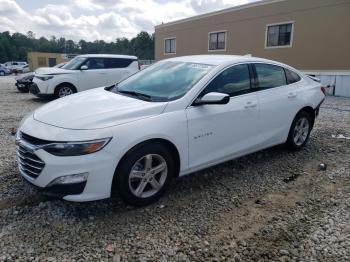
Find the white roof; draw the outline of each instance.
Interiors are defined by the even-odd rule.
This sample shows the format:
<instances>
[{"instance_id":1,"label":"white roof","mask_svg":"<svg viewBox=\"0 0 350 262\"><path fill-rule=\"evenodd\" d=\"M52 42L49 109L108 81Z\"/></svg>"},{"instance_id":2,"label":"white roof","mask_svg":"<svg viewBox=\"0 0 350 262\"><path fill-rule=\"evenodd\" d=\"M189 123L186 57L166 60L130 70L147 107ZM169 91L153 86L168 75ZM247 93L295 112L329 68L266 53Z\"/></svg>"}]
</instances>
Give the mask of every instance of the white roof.
<instances>
[{"instance_id":1,"label":"white roof","mask_svg":"<svg viewBox=\"0 0 350 262\"><path fill-rule=\"evenodd\" d=\"M134 59L139 59L135 56L126 55L112 54L85 54L83 55L79 55L79 57L94 57L111 58L117 58Z\"/></svg>"},{"instance_id":2,"label":"white roof","mask_svg":"<svg viewBox=\"0 0 350 262\"><path fill-rule=\"evenodd\" d=\"M194 55L192 56L185 56L166 59L168 61L177 61L186 62L197 63L213 65L219 65L229 63L245 62L252 61L258 62L259 61L264 62L268 62L279 63L277 62L260 58L248 56L230 55Z\"/></svg>"}]
</instances>

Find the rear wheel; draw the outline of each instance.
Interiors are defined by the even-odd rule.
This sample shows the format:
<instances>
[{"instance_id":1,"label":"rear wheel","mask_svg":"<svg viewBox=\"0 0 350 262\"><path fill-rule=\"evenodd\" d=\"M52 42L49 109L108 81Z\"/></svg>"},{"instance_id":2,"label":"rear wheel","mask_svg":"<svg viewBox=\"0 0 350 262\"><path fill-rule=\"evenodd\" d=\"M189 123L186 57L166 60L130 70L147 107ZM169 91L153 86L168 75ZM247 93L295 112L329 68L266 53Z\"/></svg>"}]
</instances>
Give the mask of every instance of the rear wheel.
<instances>
[{"instance_id":1,"label":"rear wheel","mask_svg":"<svg viewBox=\"0 0 350 262\"><path fill-rule=\"evenodd\" d=\"M301 149L307 142L309 138L312 127L312 120L309 114L303 111L300 111L294 119L290 130L287 142L288 147L295 150Z\"/></svg>"},{"instance_id":2,"label":"rear wheel","mask_svg":"<svg viewBox=\"0 0 350 262\"><path fill-rule=\"evenodd\" d=\"M66 96L71 95L75 93L75 89L71 86L67 84L63 84L56 87L55 92L55 97L57 98L61 98Z\"/></svg>"},{"instance_id":3,"label":"rear wheel","mask_svg":"<svg viewBox=\"0 0 350 262\"><path fill-rule=\"evenodd\" d=\"M174 161L170 152L167 148L160 143L155 143L136 147L129 152L127 154L121 161L120 165L117 170L115 176L116 176L115 183L119 193L124 201L132 205L138 206L147 205L157 201L167 188L168 184L176 169Z\"/></svg>"}]
</instances>

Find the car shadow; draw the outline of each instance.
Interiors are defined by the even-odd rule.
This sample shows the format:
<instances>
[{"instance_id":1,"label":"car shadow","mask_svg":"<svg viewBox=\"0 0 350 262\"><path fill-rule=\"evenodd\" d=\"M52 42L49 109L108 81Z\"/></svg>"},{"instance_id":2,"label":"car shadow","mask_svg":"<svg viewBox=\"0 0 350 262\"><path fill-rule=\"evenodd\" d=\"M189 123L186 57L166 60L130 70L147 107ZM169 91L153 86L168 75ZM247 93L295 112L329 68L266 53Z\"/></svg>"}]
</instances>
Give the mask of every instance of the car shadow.
<instances>
[{"instance_id":1,"label":"car shadow","mask_svg":"<svg viewBox=\"0 0 350 262\"><path fill-rule=\"evenodd\" d=\"M231 196L238 195L243 195L247 192L242 192L238 186L242 184L250 184L253 189L256 185L253 183L262 183L263 179L268 177L270 174L266 161L270 161L275 162L280 161L287 156L294 159L296 154L302 155L302 153L292 152L287 149L282 145L280 145L239 158L172 180L168 189L158 202L145 207L136 207L130 206L124 203L117 194L109 199L83 203L74 203L58 200L60 208L62 208L71 215L76 218L88 218L92 216L96 218L103 218L111 216L119 216L124 214L135 215L145 212L145 210L151 210L166 207L168 208L178 206L186 205L189 203L196 203L200 205L205 199L201 199L201 195L212 196L209 198L219 202L223 200L215 191L230 191ZM303 164L303 158L297 157L301 167ZM284 183L283 180L286 174L275 183ZM226 197L223 193L221 197Z\"/></svg>"}]
</instances>

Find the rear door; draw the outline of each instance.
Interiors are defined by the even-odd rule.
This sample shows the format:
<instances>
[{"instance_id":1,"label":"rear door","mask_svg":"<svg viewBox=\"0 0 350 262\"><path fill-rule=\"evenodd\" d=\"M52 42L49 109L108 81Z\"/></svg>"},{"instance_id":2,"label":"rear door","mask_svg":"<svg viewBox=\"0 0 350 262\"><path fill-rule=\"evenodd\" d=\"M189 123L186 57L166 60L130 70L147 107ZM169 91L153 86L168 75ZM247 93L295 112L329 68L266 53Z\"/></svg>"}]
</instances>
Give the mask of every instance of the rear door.
<instances>
[{"instance_id":1,"label":"rear door","mask_svg":"<svg viewBox=\"0 0 350 262\"><path fill-rule=\"evenodd\" d=\"M291 124L295 116L297 108L300 108L298 96L300 95L299 83L300 77L295 73L276 65L263 63L254 63L254 69L258 87L259 88L258 97L260 108L259 126L260 134L259 140L262 148L285 142L287 138ZM295 80L294 82L290 80L288 82L286 75L290 79L290 74L294 74Z\"/></svg>"},{"instance_id":2,"label":"rear door","mask_svg":"<svg viewBox=\"0 0 350 262\"><path fill-rule=\"evenodd\" d=\"M195 169L208 164L226 160L252 151L256 148L258 132L258 115L259 108L257 96L255 90L252 86L250 78L252 72L249 65L245 64L240 64L228 68L223 71L212 80L202 92L199 96L200 97L210 92L216 92L225 93L230 95L230 100L228 104L220 105L211 105L189 106L186 110L188 121L189 143L189 158L190 168Z\"/></svg>"}]
</instances>

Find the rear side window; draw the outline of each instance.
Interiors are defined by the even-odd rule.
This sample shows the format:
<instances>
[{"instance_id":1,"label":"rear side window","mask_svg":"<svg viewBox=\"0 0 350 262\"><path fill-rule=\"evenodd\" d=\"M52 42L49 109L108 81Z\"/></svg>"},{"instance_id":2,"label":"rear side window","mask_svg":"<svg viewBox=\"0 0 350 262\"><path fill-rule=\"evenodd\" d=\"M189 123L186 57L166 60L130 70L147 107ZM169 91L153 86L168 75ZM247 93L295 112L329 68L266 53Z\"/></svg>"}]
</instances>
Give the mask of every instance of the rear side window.
<instances>
[{"instance_id":1,"label":"rear side window","mask_svg":"<svg viewBox=\"0 0 350 262\"><path fill-rule=\"evenodd\" d=\"M134 60L132 59L114 58L105 58L105 68L109 69L114 68L124 68L129 66Z\"/></svg>"},{"instance_id":2,"label":"rear side window","mask_svg":"<svg viewBox=\"0 0 350 262\"><path fill-rule=\"evenodd\" d=\"M286 85L287 84L286 80L286 76L283 68L278 66L267 64L255 64L256 73L257 75L258 87L261 89L268 89Z\"/></svg>"},{"instance_id":3,"label":"rear side window","mask_svg":"<svg viewBox=\"0 0 350 262\"><path fill-rule=\"evenodd\" d=\"M284 70L285 70L287 81L288 84L292 84L300 81L301 79L301 77L296 73L290 70L285 68Z\"/></svg>"},{"instance_id":4,"label":"rear side window","mask_svg":"<svg viewBox=\"0 0 350 262\"><path fill-rule=\"evenodd\" d=\"M251 90L249 69L247 64L233 66L225 70L221 73L213 80L209 84L201 95L202 96L208 93L213 92L218 92L227 94L231 96L235 96L247 93L249 93Z\"/></svg>"}]
</instances>

